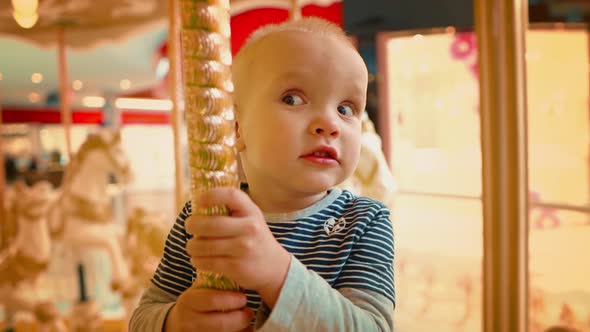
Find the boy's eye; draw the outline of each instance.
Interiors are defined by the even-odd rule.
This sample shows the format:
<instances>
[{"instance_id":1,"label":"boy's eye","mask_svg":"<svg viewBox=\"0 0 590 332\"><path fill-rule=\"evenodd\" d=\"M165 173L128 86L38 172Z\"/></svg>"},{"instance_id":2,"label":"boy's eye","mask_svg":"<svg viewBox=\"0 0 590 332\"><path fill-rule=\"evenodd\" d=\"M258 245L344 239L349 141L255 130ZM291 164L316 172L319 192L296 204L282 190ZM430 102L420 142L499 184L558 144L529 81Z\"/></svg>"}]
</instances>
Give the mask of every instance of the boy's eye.
<instances>
[{"instance_id":1,"label":"boy's eye","mask_svg":"<svg viewBox=\"0 0 590 332\"><path fill-rule=\"evenodd\" d=\"M338 108L337 107L339 113L347 117L351 117L354 116L355 113L353 108L349 105L339 105Z\"/></svg>"},{"instance_id":2,"label":"boy's eye","mask_svg":"<svg viewBox=\"0 0 590 332\"><path fill-rule=\"evenodd\" d=\"M282 97L282 102L288 105L292 106L296 106L301 105L304 103L302 98L300 96L292 94L289 94Z\"/></svg>"}]
</instances>

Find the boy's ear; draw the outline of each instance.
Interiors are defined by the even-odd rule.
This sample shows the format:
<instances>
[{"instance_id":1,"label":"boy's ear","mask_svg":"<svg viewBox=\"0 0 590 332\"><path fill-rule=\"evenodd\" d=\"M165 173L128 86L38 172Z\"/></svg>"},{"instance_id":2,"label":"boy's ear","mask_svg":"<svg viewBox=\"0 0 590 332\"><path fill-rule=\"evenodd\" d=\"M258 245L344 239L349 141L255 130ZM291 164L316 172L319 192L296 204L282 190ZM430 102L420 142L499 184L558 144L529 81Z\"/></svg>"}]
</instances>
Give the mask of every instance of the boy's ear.
<instances>
[{"instance_id":1,"label":"boy's ear","mask_svg":"<svg viewBox=\"0 0 590 332\"><path fill-rule=\"evenodd\" d=\"M235 128L236 142L236 146L237 152L241 152L245 150L245 146L246 147L242 136L237 117L236 116L235 123Z\"/></svg>"}]
</instances>

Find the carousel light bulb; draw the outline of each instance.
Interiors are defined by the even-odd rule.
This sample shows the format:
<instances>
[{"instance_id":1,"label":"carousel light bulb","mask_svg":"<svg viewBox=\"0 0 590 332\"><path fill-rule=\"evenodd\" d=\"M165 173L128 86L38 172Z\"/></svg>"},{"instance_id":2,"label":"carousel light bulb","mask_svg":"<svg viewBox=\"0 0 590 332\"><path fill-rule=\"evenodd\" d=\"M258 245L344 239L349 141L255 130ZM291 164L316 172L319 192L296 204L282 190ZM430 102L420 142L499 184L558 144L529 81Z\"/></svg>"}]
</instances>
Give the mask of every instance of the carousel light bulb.
<instances>
[{"instance_id":1,"label":"carousel light bulb","mask_svg":"<svg viewBox=\"0 0 590 332\"><path fill-rule=\"evenodd\" d=\"M82 89L83 87L83 83L79 80L74 80L72 84L72 88L76 91L78 91Z\"/></svg>"},{"instance_id":2,"label":"carousel light bulb","mask_svg":"<svg viewBox=\"0 0 590 332\"><path fill-rule=\"evenodd\" d=\"M128 90L131 86L131 81L127 79L124 79L120 81L120 88L123 90Z\"/></svg>"},{"instance_id":3,"label":"carousel light bulb","mask_svg":"<svg viewBox=\"0 0 590 332\"><path fill-rule=\"evenodd\" d=\"M12 4L15 12L17 12L21 14L21 15L25 15L29 16L35 14L37 14L36 13L38 9L38 0L12 0Z\"/></svg>"},{"instance_id":4,"label":"carousel light bulb","mask_svg":"<svg viewBox=\"0 0 590 332\"><path fill-rule=\"evenodd\" d=\"M449 26L445 28L445 32L449 34L453 34L457 31L456 30L453 26Z\"/></svg>"},{"instance_id":5,"label":"carousel light bulb","mask_svg":"<svg viewBox=\"0 0 590 332\"><path fill-rule=\"evenodd\" d=\"M156 79L161 79L165 77L168 74L170 67L169 59L166 57L164 57L159 60L155 71Z\"/></svg>"},{"instance_id":6,"label":"carousel light bulb","mask_svg":"<svg viewBox=\"0 0 590 332\"><path fill-rule=\"evenodd\" d=\"M105 100L103 97L97 96L86 96L82 98L82 103L84 107L100 108L104 106L105 104Z\"/></svg>"},{"instance_id":7,"label":"carousel light bulb","mask_svg":"<svg viewBox=\"0 0 590 332\"><path fill-rule=\"evenodd\" d=\"M40 99L40 95L37 93L33 92L28 95L29 102L30 101L32 103L37 103Z\"/></svg>"},{"instance_id":8,"label":"carousel light bulb","mask_svg":"<svg viewBox=\"0 0 590 332\"><path fill-rule=\"evenodd\" d=\"M39 17L38 14L35 13L31 15L23 15L19 13L21 12L14 11L13 13L13 17L19 26L26 29L32 28L36 23Z\"/></svg>"},{"instance_id":9,"label":"carousel light bulb","mask_svg":"<svg viewBox=\"0 0 590 332\"><path fill-rule=\"evenodd\" d=\"M33 73L31 77L31 81L36 84L39 84L43 79L43 75L40 73Z\"/></svg>"},{"instance_id":10,"label":"carousel light bulb","mask_svg":"<svg viewBox=\"0 0 590 332\"><path fill-rule=\"evenodd\" d=\"M424 36L421 34L415 34L412 38L414 39L412 40L421 41L424 39Z\"/></svg>"}]
</instances>

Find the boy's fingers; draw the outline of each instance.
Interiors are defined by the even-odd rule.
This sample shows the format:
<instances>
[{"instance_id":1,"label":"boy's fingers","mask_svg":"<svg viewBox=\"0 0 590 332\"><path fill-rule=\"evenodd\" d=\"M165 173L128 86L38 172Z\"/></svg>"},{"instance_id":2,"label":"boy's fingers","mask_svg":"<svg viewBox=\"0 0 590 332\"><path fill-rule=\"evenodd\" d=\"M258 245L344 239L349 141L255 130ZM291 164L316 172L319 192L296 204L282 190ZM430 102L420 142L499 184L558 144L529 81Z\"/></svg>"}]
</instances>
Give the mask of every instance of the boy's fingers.
<instances>
[{"instance_id":1,"label":"boy's fingers","mask_svg":"<svg viewBox=\"0 0 590 332\"><path fill-rule=\"evenodd\" d=\"M238 331L246 329L250 326L251 321L253 317L252 310L248 308L243 308L237 310L222 312L215 312L207 313L205 323L207 326L207 330L212 330L220 332L227 331Z\"/></svg>"},{"instance_id":2,"label":"boy's fingers","mask_svg":"<svg viewBox=\"0 0 590 332\"><path fill-rule=\"evenodd\" d=\"M226 206L231 212L233 216L242 216L250 214L257 211L255 206L247 194L237 188L229 187L218 187L202 193L195 198L196 199L195 206L199 208L205 208L213 206Z\"/></svg>"},{"instance_id":3,"label":"boy's fingers","mask_svg":"<svg viewBox=\"0 0 590 332\"><path fill-rule=\"evenodd\" d=\"M243 309L246 306L247 302L246 296L242 293L238 292L224 291L204 289L193 288L189 288L179 297L178 302L185 302L182 304L188 307L193 311L200 312L225 311L231 311Z\"/></svg>"},{"instance_id":4,"label":"boy's fingers","mask_svg":"<svg viewBox=\"0 0 590 332\"><path fill-rule=\"evenodd\" d=\"M215 273L220 273L224 274L227 273L227 269L233 268L233 266L237 265L236 261L238 261L233 257L226 257L196 256L190 258L191 265L198 269Z\"/></svg>"},{"instance_id":5,"label":"boy's fingers","mask_svg":"<svg viewBox=\"0 0 590 332\"><path fill-rule=\"evenodd\" d=\"M190 234L199 237L232 237L241 235L243 232L243 226L235 217L223 216L191 216L185 220L185 230Z\"/></svg>"},{"instance_id":6,"label":"boy's fingers","mask_svg":"<svg viewBox=\"0 0 590 332\"><path fill-rule=\"evenodd\" d=\"M210 239L212 238L204 239L195 239L193 238L187 242L186 249L187 254L192 258L199 257L230 257L235 251L235 242L230 239L222 238Z\"/></svg>"}]
</instances>

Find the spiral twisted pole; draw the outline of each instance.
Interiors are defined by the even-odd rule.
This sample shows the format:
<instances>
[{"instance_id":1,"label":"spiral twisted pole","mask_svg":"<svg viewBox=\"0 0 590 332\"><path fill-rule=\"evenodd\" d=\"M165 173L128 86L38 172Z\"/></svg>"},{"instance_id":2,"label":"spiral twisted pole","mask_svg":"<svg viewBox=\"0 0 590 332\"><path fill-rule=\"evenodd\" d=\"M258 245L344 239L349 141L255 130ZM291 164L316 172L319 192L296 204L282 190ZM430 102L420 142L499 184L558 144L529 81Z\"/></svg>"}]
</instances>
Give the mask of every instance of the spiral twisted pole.
<instances>
[{"instance_id":1,"label":"spiral twisted pole","mask_svg":"<svg viewBox=\"0 0 590 332\"><path fill-rule=\"evenodd\" d=\"M230 38L229 0L180 0L182 65L188 140L191 181L190 195L193 203L199 192L222 186L238 186L237 159L235 148L234 119L232 96L233 88L231 77L231 66L232 60ZM194 287L227 290L238 290L239 286L233 281L221 275L205 271L197 271L197 278L194 283ZM205 209L192 208L193 215L221 215L230 213L224 205Z\"/></svg>"}]
</instances>

